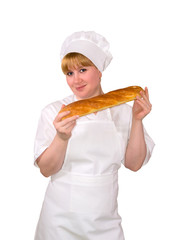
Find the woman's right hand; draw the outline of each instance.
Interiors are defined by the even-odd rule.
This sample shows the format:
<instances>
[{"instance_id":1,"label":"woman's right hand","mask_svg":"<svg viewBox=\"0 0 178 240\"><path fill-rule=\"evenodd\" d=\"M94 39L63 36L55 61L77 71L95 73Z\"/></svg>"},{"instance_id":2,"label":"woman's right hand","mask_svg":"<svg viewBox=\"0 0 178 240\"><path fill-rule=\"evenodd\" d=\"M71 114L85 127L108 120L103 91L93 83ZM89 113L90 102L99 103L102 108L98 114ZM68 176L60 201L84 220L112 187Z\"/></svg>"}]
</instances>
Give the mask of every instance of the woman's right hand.
<instances>
[{"instance_id":1,"label":"woman's right hand","mask_svg":"<svg viewBox=\"0 0 178 240\"><path fill-rule=\"evenodd\" d=\"M64 119L63 121L62 118L66 116L71 112L67 111L64 111L66 112L59 113L56 117L53 123L58 135L60 139L64 140L64 141L68 140L71 136L72 129L73 129L76 124L76 120L80 117L78 116L73 116L69 118ZM65 107L65 105L62 105L61 109Z\"/></svg>"}]
</instances>

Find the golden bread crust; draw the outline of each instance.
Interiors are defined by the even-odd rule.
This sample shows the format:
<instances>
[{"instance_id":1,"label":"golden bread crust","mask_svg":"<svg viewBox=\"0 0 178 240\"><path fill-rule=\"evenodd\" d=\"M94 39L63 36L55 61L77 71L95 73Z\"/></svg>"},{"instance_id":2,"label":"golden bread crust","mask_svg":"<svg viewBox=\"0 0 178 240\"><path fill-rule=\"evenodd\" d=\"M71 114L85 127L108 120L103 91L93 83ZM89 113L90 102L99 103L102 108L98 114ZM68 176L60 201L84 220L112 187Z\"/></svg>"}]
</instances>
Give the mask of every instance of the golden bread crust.
<instances>
[{"instance_id":1,"label":"golden bread crust","mask_svg":"<svg viewBox=\"0 0 178 240\"><path fill-rule=\"evenodd\" d=\"M108 108L125 103L134 100L138 94L140 97L140 91L144 91L141 87L137 86L131 86L129 87L120 89L112 91L102 95L99 95L95 97L74 102L64 107L60 112L69 111L71 112L65 117L63 119L71 117L75 115L82 116Z\"/></svg>"}]
</instances>

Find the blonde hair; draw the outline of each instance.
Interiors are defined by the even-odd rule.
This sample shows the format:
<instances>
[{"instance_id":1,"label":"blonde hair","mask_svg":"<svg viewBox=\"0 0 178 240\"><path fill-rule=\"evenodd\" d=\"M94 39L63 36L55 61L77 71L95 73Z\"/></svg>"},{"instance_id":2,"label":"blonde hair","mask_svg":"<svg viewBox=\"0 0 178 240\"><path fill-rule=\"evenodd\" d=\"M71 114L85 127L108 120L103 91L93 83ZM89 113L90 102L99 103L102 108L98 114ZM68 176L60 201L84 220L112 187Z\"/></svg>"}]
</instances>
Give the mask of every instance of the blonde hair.
<instances>
[{"instance_id":1,"label":"blonde hair","mask_svg":"<svg viewBox=\"0 0 178 240\"><path fill-rule=\"evenodd\" d=\"M70 70L75 69L78 67L83 66L83 67L88 66L95 66L92 62L92 61L88 59L88 58L81 54L80 53L72 52L73 53L68 53L67 56L66 54L62 60L61 67L64 74L67 74Z\"/></svg>"}]
</instances>

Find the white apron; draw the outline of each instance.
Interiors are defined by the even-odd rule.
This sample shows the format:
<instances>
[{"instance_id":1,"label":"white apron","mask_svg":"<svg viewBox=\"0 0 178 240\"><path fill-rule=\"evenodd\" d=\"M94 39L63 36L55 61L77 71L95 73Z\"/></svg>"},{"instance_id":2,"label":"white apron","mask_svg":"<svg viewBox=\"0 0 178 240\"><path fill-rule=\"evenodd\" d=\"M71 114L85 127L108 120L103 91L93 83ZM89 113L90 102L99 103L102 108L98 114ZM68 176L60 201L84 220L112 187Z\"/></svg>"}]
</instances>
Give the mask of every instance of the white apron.
<instances>
[{"instance_id":1,"label":"white apron","mask_svg":"<svg viewBox=\"0 0 178 240\"><path fill-rule=\"evenodd\" d=\"M93 119L84 121L78 120L76 125L72 132L72 136L69 141L65 159L62 169L56 174L52 176L49 184L46 193L41 213L36 232L35 240L102 240L106 239L115 240L124 240L120 217L117 210L118 180L118 170L124 157L126 147L119 132L118 133L111 118L110 109L105 110L107 116L107 120L98 120L93 117Z\"/></svg>"}]
</instances>

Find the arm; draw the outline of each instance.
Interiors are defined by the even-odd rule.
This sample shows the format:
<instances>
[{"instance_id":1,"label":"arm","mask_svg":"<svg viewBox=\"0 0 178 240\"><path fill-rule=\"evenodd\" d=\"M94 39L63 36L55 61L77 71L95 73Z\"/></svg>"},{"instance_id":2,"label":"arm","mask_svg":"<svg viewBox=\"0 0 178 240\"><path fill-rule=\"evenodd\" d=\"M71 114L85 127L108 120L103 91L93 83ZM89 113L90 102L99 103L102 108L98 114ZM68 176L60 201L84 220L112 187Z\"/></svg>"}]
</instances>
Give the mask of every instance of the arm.
<instances>
[{"instance_id":1,"label":"arm","mask_svg":"<svg viewBox=\"0 0 178 240\"><path fill-rule=\"evenodd\" d=\"M69 112L64 112L57 115L53 123L55 127L56 131L56 134L52 142L48 148L43 152L37 160L37 163L39 167L42 174L46 177L48 177L54 174L60 170L63 164L65 156L69 138L71 137L71 132L74 127L76 123L76 118L77 120L78 116L73 116L73 117L62 120L63 117L69 114Z\"/></svg>"},{"instance_id":2,"label":"arm","mask_svg":"<svg viewBox=\"0 0 178 240\"><path fill-rule=\"evenodd\" d=\"M144 133L142 121L145 116L149 113L150 113L152 106L149 100L148 90L149 89L145 88L145 92L141 92L141 94L142 98L141 98L137 96L137 98L134 103L132 114L133 112L132 124L131 128L130 137L126 151L125 160L125 166L131 170L136 171L140 169L143 164L147 151L146 145L144 137Z\"/></svg>"}]
</instances>

